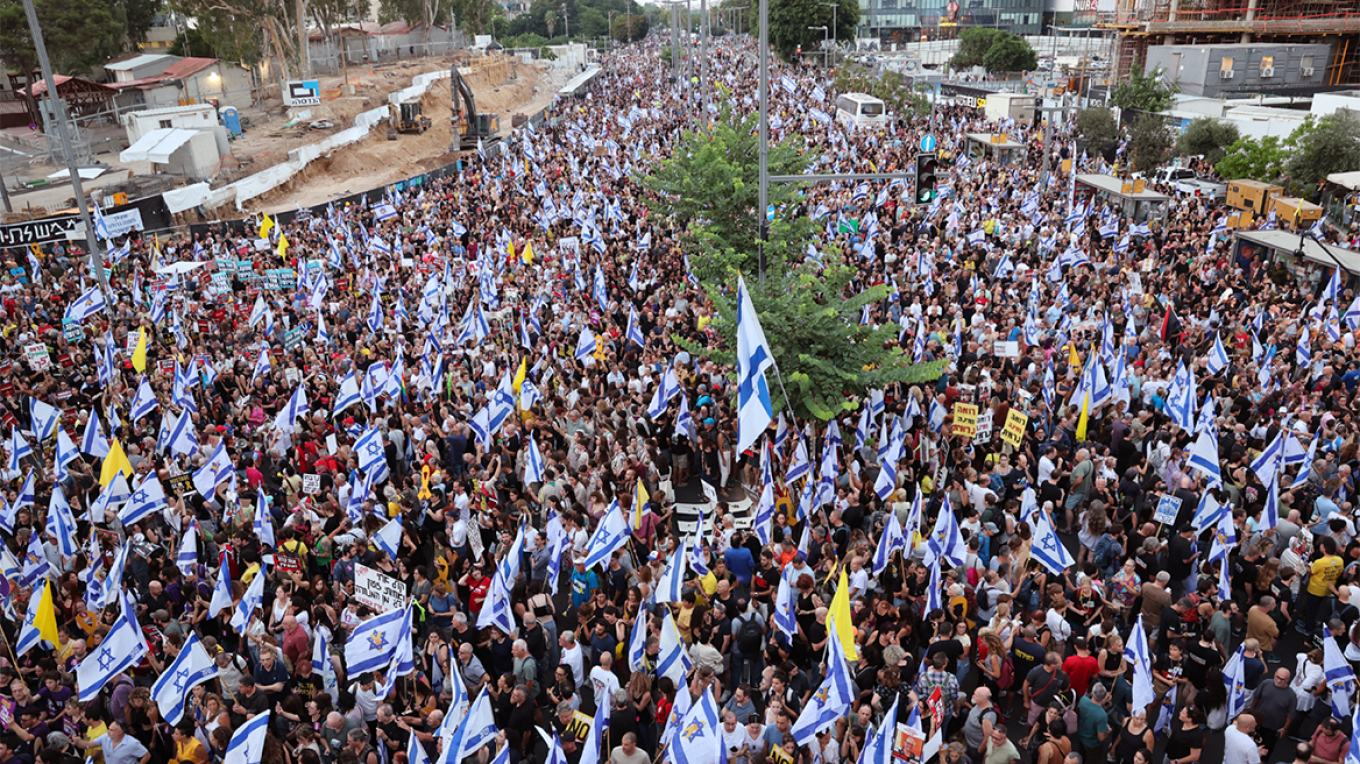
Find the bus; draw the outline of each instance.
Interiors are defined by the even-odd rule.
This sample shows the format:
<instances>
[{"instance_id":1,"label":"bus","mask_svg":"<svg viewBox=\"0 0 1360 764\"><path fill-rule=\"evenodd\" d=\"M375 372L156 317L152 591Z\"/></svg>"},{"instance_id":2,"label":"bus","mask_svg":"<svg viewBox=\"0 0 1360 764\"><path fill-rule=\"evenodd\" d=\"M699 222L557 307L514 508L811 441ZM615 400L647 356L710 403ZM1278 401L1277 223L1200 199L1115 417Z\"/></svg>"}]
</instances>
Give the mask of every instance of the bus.
<instances>
[{"instance_id":1,"label":"bus","mask_svg":"<svg viewBox=\"0 0 1360 764\"><path fill-rule=\"evenodd\" d=\"M884 102L870 95L862 93L848 93L838 97L836 103L836 119L844 124L860 127L881 127L886 126L887 120Z\"/></svg>"}]
</instances>

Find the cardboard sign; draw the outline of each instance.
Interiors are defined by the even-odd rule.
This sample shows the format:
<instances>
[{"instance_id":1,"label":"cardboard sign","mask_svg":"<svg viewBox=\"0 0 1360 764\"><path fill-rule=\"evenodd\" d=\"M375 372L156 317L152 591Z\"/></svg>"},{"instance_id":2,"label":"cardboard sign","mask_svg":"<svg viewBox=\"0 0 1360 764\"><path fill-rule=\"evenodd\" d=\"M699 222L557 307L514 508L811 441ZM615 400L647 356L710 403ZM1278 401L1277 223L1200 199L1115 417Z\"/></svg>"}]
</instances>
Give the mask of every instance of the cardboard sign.
<instances>
[{"instance_id":1,"label":"cardboard sign","mask_svg":"<svg viewBox=\"0 0 1360 764\"><path fill-rule=\"evenodd\" d=\"M1009 412L1000 437L1005 442L1018 449L1024 436L1028 420L1028 416L1013 408Z\"/></svg>"},{"instance_id":2,"label":"cardboard sign","mask_svg":"<svg viewBox=\"0 0 1360 764\"><path fill-rule=\"evenodd\" d=\"M953 435L969 438L975 437L977 430L978 409L975 404L956 403L953 412L954 419L952 429Z\"/></svg>"},{"instance_id":3,"label":"cardboard sign","mask_svg":"<svg viewBox=\"0 0 1360 764\"><path fill-rule=\"evenodd\" d=\"M1181 499L1171 494L1164 494L1160 498L1155 510L1153 518L1153 522L1170 525L1174 523L1182 505Z\"/></svg>"},{"instance_id":4,"label":"cardboard sign","mask_svg":"<svg viewBox=\"0 0 1360 764\"><path fill-rule=\"evenodd\" d=\"M276 552L274 556L275 567L279 571L287 575L294 573L303 573L303 566L301 560L297 556L289 554Z\"/></svg>"},{"instance_id":5,"label":"cardboard sign","mask_svg":"<svg viewBox=\"0 0 1360 764\"><path fill-rule=\"evenodd\" d=\"M167 481L168 487L176 494L182 497L193 495L197 492L192 482L192 473L187 472L169 477Z\"/></svg>"},{"instance_id":6,"label":"cardboard sign","mask_svg":"<svg viewBox=\"0 0 1360 764\"><path fill-rule=\"evenodd\" d=\"M283 336L283 346L284 350L290 350L302 344L303 340L303 327L297 326L286 331Z\"/></svg>"},{"instance_id":7,"label":"cardboard sign","mask_svg":"<svg viewBox=\"0 0 1360 764\"><path fill-rule=\"evenodd\" d=\"M4 698L0 700L0 723L3 727L3 729L8 730L15 719L15 714L17 703L14 699Z\"/></svg>"},{"instance_id":8,"label":"cardboard sign","mask_svg":"<svg viewBox=\"0 0 1360 764\"><path fill-rule=\"evenodd\" d=\"M173 375L175 370L175 363L174 359L161 359L157 361L158 370L162 374L169 375Z\"/></svg>"},{"instance_id":9,"label":"cardboard sign","mask_svg":"<svg viewBox=\"0 0 1360 764\"><path fill-rule=\"evenodd\" d=\"M994 354L999 357L1004 358L1019 358L1019 341L996 341L994 344Z\"/></svg>"},{"instance_id":10,"label":"cardboard sign","mask_svg":"<svg viewBox=\"0 0 1360 764\"><path fill-rule=\"evenodd\" d=\"M31 368L35 371L43 371L52 367L52 360L45 345L41 343L34 343L26 346L24 350L26 358Z\"/></svg>"},{"instance_id":11,"label":"cardboard sign","mask_svg":"<svg viewBox=\"0 0 1360 764\"><path fill-rule=\"evenodd\" d=\"M67 341L74 342L83 339L84 331L82 326L77 323L68 323L63 326L63 336Z\"/></svg>"},{"instance_id":12,"label":"cardboard sign","mask_svg":"<svg viewBox=\"0 0 1360 764\"><path fill-rule=\"evenodd\" d=\"M976 432L973 439L973 442L980 445L989 443L993 432L993 422L994 414L992 410L988 409L981 412L977 417Z\"/></svg>"},{"instance_id":13,"label":"cardboard sign","mask_svg":"<svg viewBox=\"0 0 1360 764\"><path fill-rule=\"evenodd\" d=\"M366 605L380 614L405 607L407 594L405 583L385 575L381 571L356 563L355 570L355 598L362 604Z\"/></svg>"},{"instance_id":14,"label":"cardboard sign","mask_svg":"<svg viewBox=\"0 0 1360 764\"><path fill-rule=\"evenodd\" d=\"M925 737L922 731L903 723L897 723L895 731L892 757L895 762L903 762L907 764L917 764L921 762L925 741Z\"/></svg>"},{"instance_id":15,"label":"cardboard sign","mask_svg":"<svg viewBox=\"0 0 1360 764\"><path fill-rule=\"evenodd\" d=\"M302 488L303 493L309 495L315 495L321 493L321 476L314 474L304 474Z\"/></svg>"}]
</instances>

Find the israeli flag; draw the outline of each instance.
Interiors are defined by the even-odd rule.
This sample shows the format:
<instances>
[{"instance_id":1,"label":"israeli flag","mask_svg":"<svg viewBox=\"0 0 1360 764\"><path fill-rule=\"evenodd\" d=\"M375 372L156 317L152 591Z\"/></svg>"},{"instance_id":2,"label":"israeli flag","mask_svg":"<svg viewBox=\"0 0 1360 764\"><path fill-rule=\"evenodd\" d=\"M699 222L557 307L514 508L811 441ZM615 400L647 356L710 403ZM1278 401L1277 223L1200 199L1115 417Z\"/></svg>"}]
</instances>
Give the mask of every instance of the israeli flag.
<instances>
[{"instance_id":1,"label":"israeli flag","mask_svg":"<svg viewBox=\"0 0 1360 764\"><path fill-rule=\"evenodd\" d=\"M76 523L69 504L60 485L54 485L49 502L49 510L45 528L45 532L57 539L61 555L65 557L73 557L80 551L76 541Z\"/></svg>"},{"instance_id":2,"label":"israeli flag","mask_svg":"<svg viewBox=\"0 0 1360 764\"><path fill-rule=\"evenodd\" d=\"M655 591L655 595L657 603L677 603L682 601L686 576L686 543L682 542L681 546L672 554L664 571L657 583Z\"/></svg>"},{"instance_id":3,"label":"israeli flag","mask_svg":"<svg viewBox=\"0 0 1360 764\"><path fill-rule=\"evenodd\" d=\"M257 500L253 520L253 532L262 545L272 548L276 547L276 542L272 518L268 505L267 494L263 491L259 491L256 496Z\"/></svg>"},{"instance_id":4,"label":"israeli flag","mask_svg":"<svg viewBox=\"0 0 1360 764\"><path fill-rule=\"evenodd\" d=\"M1250 693L1245 686L1244 655L1244 647L1240 646L1229 661L1223 671L1223 678L1227 691L1228 698L1227 705L1229 719L1234 719L1245 709Z\"/></svg>"},{"instance_id":5,"label":"israeli flag","mask_svg":"<svg viewBox=\"0 0 1360 764\"><path fill-rule=\"evenodd\" d=\"M259 353L252 375L250 382L250 387L254 387L256 380L270 372L272 367L268 346L262 346Z\"/></svg>"},{"instance_id":6,"label":"israeli flag","mask_svg":"<svg viewBox=\"0 0 1360 764\"><path fill-rule=\"evenodd\" d=\"M588 570L598 564L607 564L612 554L624 546L630 536L630 531L616 498L610 505L598 529L591 537L586 552L584 567Z\"/></svg>"},{"instance_id":7,"label":"israeli flag","mask_svg":"<svg viewBox=\"0 0 1360 764\"><path fill-rule=\"evenodd\" d=\"M1124 658L1134 668L1133 681L1133 700L1135 708L1145 708L1155 700L1155 695L1152 678L1152 661L1143 624L1143 618L1140 614L1125 647Z\"/></svg>"},{"instance_id":8,"label":"israeli flag","mask_svg":"<svg viewBox=\"0 0 1360 764\"><path fill-rule=\"evenodd\" d=\"M129 526L158 511L165 509L169 505L162 485L154 471L148 473L138 484L133 491L131 498L121 509L118 514L120 522L125 526Z\"/></svg>"},{"instance_id":9,"label":"israeli flag","mask_svg":"<svg viewBox=\"0 0 1360 764\"><path fill-rule=\"evenodd\" d=\"M233 598L232 581L230 571L230 566L226 564L224 560L219 560L220 566L209 607L209 613L210 617L216 617L222 609L229 607L233 604Z\"/></svg>"},{"instance_id":10,"label":"israeli flag","mask_svg":"<svg viewBox=\"0 0 1360 764\"><path fill-rule=\"evenodd\" d=\"M1208 488L1221 487L1223 483L1220 467L1218 444L1212 433L1207 428L1199 434L1189 453L1186 465L1199 471L1209 479Z\"/></svg>"},{"instance_id":11,"label":"israeli flag","mask_svg":"<svg viewBox=\"0 0 1360 764\"><path fill-rule=\"evenodd\" d=\"M596 348L596 343L595 334L587 327L583 327L575 350L574 357L578 360L583 361L591 356L594 352Z\"/></svg>"},{"instance_id":12,"label":"israeli flag","mask_svg":"<svg viewBox=\"0 0 1360 764\"><path fill-rule=\"evenodd\" d=\"M773 357L754 306L744 284L744 278L739 275L738 296L737 358L738 364L738 452L745 451L758 439L773 419L773 410L764 371L773 365Z\"/></svg>"},{"instance_id":13,"label":"israeli flag","mask_svg":"<svg viewBox=\"0 0 1360 764\"><path fill-rule=\"evenodd\" d=\"M692 662L686 651L669 608L665 609L660 638L660 648L656 670L657 677L668 676L675 682L680 682L693 666Z\"/></svg>"},{"instance_id":14,"label":"israeli flag","mask_svg":"<svg viewBox=\"0 0 1360 764\"><path fill-rule=\"evenodd\" d=\"M177 418L171 430L168 442L169 449L172 454L183 456L196 453L200 447L191 416L186 412Z\"/></svg>"},{"instance_id":15,"label":"israeli flag","mask_svg":"<svg viewBox=\"0 0 1360 764\"><path fill-rule=\"evenodd\" d=\"M654 421L665 413L671 400L681 393L681 386L673 367L669 367L662 376L660 384L656 390L648 406L648 415Z\"/></svg>"},{"instance_id":16,"label":"israeli flag","mask_svg":"<svg viewBox=\"0 0 1360 764\"><path fill-rule=\"evenodd\" d=\"M235 468L233 463L226 452L224 440L219 442L208 461L193 473L192 482L195 488L202 497L209 498L213 496L217 487L223 482L229 479L235 482Z\"/></svg>"},{"instance_id":17,"label":"israeli flag","mask_svg":"<svg viewBox=\"0 0 1360 764\"><path fill-rule=\"evenodd\" d=\"M235 730L225 753L221 764L260 764L267 734L271 710L266 709Z\"/></svg>"},{"instance_id":18,"label":"israeli flag","mask_svg":"<svg viewBox=\"0 0 1360 764\"><path fill-rule=\"evenodd\" d=\"M345 659L348 670L347 674L352 676L379 669L389 663L392 655L397 649L397 639L405 620L406 609L396 609L366 620L356 627L345 645Z\"/></svg>"},{"instance_id":19,"label":"israeli flag","mask_svg":"<svg viewBox=\"0 0 1360 764\"><path fill-rule=\"evenodd\" d=\"M196 523L191 523L186 529L179 549L176 556L176 566L186 577L197 569L197 539L198 529Z\"/></svg>"},{"instance_id":20,"label":"israeli flag","mask_svg":"<svg viewBox=\"0 0 1360 764\"><path fill-rule=\"evenodd\" d=\"M1324 674L1330 693L1332 710L1334 717L1343 718L1351 714L1350 700L1356 689L1356 676L1334 639L1324 639Z\"/></svg>"},{"instance_id":21,"label":"israeli flag","mask_svg":"<svg viewBox=\"0 0 1360 764\"><path fill-rule=\"evenodd\" d=\"M275 418L275 426L280 430L290 432L294 430L297 418L303 416L310 410L305 391L305 383L299 383L286 405Z\"/></svg>"},{"instance_id":22,"label":"israeli flag","mask_svg":"<svg viewBox=\"0 0 1360 764\"><path fill-rule=\"evenodd\" d=\"M962 565L965 559L967 548L948 498L946 496L940 508L938 518L929 538L927 539L925 559L927 565L932 559L942 558L947 560L954 566ZM1061 573L1062 567L1056 572Z\"/></svg>"},{"instance_id":23,"label":"israeli flag","mask_svg":"<svg viewBox=\"0 0 1360 764\"><path fill-rule=\"evenodd\" d=\"M725 761L726 748L722 729L719 725L719 710L711 688L706 688L699 700L690 707L679 721L677 734L670 741L674 764L710 764Z\"/></svg>"},{"instance_id":24,"label":"israeli flag","mask_svg":"<svg viewBox=\"0 0 1360 764\"><path fill-rule=\"evenodd\" d=\"M252 620L257 609L262 605L263 597L264 579L266 578L265 563L261 563L260 567L242 598L230 620L230 624L243 636Z\"/></svg>"},{"instance_id":25,"label":"israeli flag","mask_svg":"<svg viewBox=\"0 0 1360 764\"><path fill-rule=\"evenodd\" d=\"M630 310L627 328L625 334L626 339L633 342L642 348L646 348L646 340L640 329L638 318L637 310L635 306L630 306Z\"/></svg>"},{"instance_id":26,"label":"israeli flag","mask_svg":"<svg viewBox=\"0 0 1360 764\"><path fill-rule=\"evenodd\" d=\"M873 573L875 577L879 576L889 563L893 552L906 547L906 539L903 533L903 529L898 521L896 512L888 512L883 533L874 554L873 561Z\"/></svg>"},{"instance_id":27,"label":"israeli flag","mask_svg":"<svg viewBox=\"0 0 1360 764\"><path fill-rule=\"evenodd\" d=\"M483 686L467 713L447 737L438 764L457 764L495 740L498 733L495 723L487 687ZM451 713L445 717L445 729L456 716ZM445 737L442 728L440 737Z\"/></svg>"},{"instance_id":28,"label":"israeli flag","mask_svg":"<svg viewBox=\"0 0 1360 764\"><path fill-rule=\"evenodd\" d=\"M104 685L139 662L148 649L139 626L129 610L125 607L97 649L90 651L77 667L77 676L81 703L96 699ZM113 590L118 591L118 582L112 582ZM250 764L258 764L258 758Z\"/></svg>"},{"instance_id":29,"label":"israeli flag","mask_svg":"<svg viewBox=\"0 0 1360 764\"><path fill-rule=\"evenodd\" d=\"M385 221L397 216L397 211L394 205L390 203L385 202L374 205L372 209L378 221Z\"/></svg>"},{"instance_id":30,"label":"israeli flag","mask_svg":"<svg viewBox=\"0 0 1360 764\"><path fill-rule=\"evenodd\" d=\"M67 307L64 317L75 323L79 324L91 317L106 309L107 303L103 293L99 288L94 287L84 293Z\"/></svg>"},{"instance_id":31,"label":"israeli flag","mask_svg":"<svg viewBox=\"0 0 1360 764\"><path fill-rule=\"evenodd\" d=\"M1046 513L1041 509L1034 517L1036 521L1033 530L1034 541L1031 553L1037 560L1056 575L1060 575L1068 568L1075 566L1076 562L1059 538Z\"/></svg>"},{"instance_id":32,"label":"israeli flag","mask_svg":"<svg viewBox=\"0 0 1360 764\"><path fill-rule=\"evenodd\" d=\"M544 481L544 465L542 457L537 446L535 438L531 432L528 442L523 483L527 486Z\"/></svg>"},{"instance_id":33,"label":"israeli flag","mask_svg":"<svg viewBox=\"0 0 1360 764\"><path fill-rule=\"evenodd\" d=\"M1206 372L1211 376L1217 374L1230 364L1230 360L1219 335L1215 332L1215 340L1206 363Z\"/></svg>"},{"instance_id":34,"label":"israeli flag","mask_svg":"<svg viewBox=\"0 0 1360 764\"><path fill-rule=\"evenodd\" d=\"M359 385L355 378L355 371L350 371L340 383L340 387L332 413L332 419L336 418L349 407L363 402Z\"/></svg>"},{"instance_id":35,"label":"israeli flag","mask_svg":"<svg viewBox=\"0 0 1360 764\"><path fill-rule=\"evenodd\" d=\"M34 454L31 447L30 447L17 428L12 430L8 468L10 472L17 473L20 469L20 464L21 460Z\"/></svg>"},{"instance_id":36,"label":"israeli flag","mask_svg":"<svg viewBox=\"0 0 1360 764\"><path fill-rule=\"evenodd\" d=\"M219 673L215 662L207 653L196 633L191 631L178 656L153 685L152 695L164 719L173 726L178 725L183 717L188 693L194 687L216 677Z\"/></svg>"},{"instance_id":37,"label":"israeli flag","mask_svg":"<svg viewBox=\"0 0 1360 764\"><path fill-rule=\"evenodd\" d=\"M814 740L816 735L834 724L848 712L857 692L837 633L835 621L827 620L828 636L826 660L827 664L826 677L819 688L811 697L791 729L790 734L799 746L805 745Z\"/></svg>"},{"instance_id":38,"label":"israeli flag","mask_svg":"<svg viewBox=\"0 0 1360 764\"><path fill-rule=\"evenodd\" d=\"M69 464L79 458L79 452L75 444L70 438L62 427L58 427L54 461L54 469L55 479L58 483L65 480L70 474L66 467Z\"/></svg>"},{"instance_id":39,"label":"israeli flag","mask_svg":"<svg viewBox=\"0 0 1360 764\"><path fill-rule=\"evenodd\" d=\"M401 514L387 523L373 535L372 540L377 548L387 553L392 560L398 559L403 528Z\"/></svg>"},{"instance_id":40,"label":"israeli flag","mask_svg":"<svg viewBox=\"0 0 1360 764\"><path fill-rule=\"evenodd\" d=\"M385 451L380 430L370 427L359 439L354 445L353 451L358 456L359 466L366 474L372 472L379 462L385 462Z\"/></svg>"}]
</instances>

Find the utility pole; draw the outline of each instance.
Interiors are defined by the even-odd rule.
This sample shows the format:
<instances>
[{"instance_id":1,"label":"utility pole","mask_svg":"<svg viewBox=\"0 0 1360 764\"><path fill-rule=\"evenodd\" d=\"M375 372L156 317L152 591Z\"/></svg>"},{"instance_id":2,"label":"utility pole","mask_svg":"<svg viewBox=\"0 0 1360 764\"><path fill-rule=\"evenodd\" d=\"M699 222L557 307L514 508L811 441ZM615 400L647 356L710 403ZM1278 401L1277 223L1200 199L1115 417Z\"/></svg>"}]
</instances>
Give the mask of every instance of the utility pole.
<instances>
[{"instance_id":1,"label":"utility pole","mask_svg":"<svg viewBox=\"0 0 1360 764\"><path fill-rule=\"evenodd\" d=\"M768 208L768 187L769 183L768 160L769 127L768 122L769 57L768 0L757 0L759 7L758 51L759 59L759 137L758 163L759 167L758 183L759 187L757 212L760 223L760 234L758 242L758 268L760 281L764 282L766 274L765 242L768 236L769 227ZM27 4L32 0L25 0Z\"/></svg>"},{"instance_id":2,"label":"utility pole","mask_svg":"<svg viewBox=\"0 0 1360 764\"><path fill-rule=\"evenodd\" d=\"M59 96L41 30L32 0L22 0L44 80L51 121L56 122L79 211L81 221L85 231L90 260L90 266L101 289L108 290L108 281L78 170L67 123L65 102Z\"/></svg>"}]
</instances>

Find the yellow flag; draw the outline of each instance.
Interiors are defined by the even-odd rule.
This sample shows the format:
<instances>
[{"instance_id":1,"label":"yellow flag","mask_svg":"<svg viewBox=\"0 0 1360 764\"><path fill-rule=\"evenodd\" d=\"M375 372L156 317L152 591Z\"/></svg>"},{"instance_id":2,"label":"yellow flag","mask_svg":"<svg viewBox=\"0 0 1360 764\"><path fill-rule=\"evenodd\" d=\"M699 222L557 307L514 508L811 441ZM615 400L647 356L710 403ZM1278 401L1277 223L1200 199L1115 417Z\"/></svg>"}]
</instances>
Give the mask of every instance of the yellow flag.
<instances>
[{"instance_id":1,"label":"yellow flag","mask_svg":"<svg viewBox=\"0 0 1360 764\"><path fill-rule=\"evenodd\" d=\"M514 377L512 382L514 391L518 394L522 385L527 375L527 358L522 358L520 366Z\"/></svg>"},{"instance_id":2,"label":"yellow flag","mask_svg":"<svg viewBox=\"0 0 1360 764\"><path fill-rule=\"evenodd\" d=\"M1075 433L1076 439L1081 442L1086 440L1088 421L1090 397L1088 392L1083 398L1081 412Z\"/></svg>"},{"instance_id":3,"label":"yellow flag","mask_svg":"<svg viewBox=\"0 0 1360 764\"><path fill-rule=\"evenodd\" d=\"M842 565L837 586L828 614L828 622L835 625L838 638L842 646L846 659L852 661L857 660L858 656L855 638L857 633L852 620L849 599L849 587L845 569Z\"/></svg>"},{"instance_id":4,"label":"yellow flag","mask_svg":"<svg viewBox=\"0 0 1360 764\"><path fill-rule=\"evenodd\" d=\"M271 218L266 214L264 214L259 230L259 238L263 239L267 239L271 230L275 225Z\"/></svg>"},{"instance_id":5,"label":"yellow flag","mask_svg":"<svg viewBox=\"0 0 1360 764\"><path fill-rule=\"evenodd\" d=\"M649 502L650 496L639 477L636 484L632 527L636 529L640 528L643 511L643 507Z\"/></svg>"},{"instance_id":6,"label":"yellow flag","mask_svg":"<svg viewBox=\"0 0 1360 764\"><path fill-rule=\"evenodd\" d=\"M513 239L510 239L508 243L508 249L509 259L513 260L516 256L515 253L515 249Z\"/></svg>"},{"instance_id":7,"label":"yellow flag","mask_svg":"<svg viewBox=\"0 0 1360 764\"><path fill-rule=\"evenodd\" d=\"M104 459L101 470L100 481L100 486L107 486L121 470L126 477L130 477L133 473L133 469L118 439L113 439L110 445L109 452Z\"/></svg>"},{"instance_id":8,"label":"yellow flag","mask_svg":"<svg viewBox=\"0 0 1360 764\"><path fill-rule=\"evenodd\" d=\"M1081 360L1075 348L1075 343L1069 343L1069 365L1074 368L1079 368L1081 365Z\"/></svg>"},{"instance_id":9,"label":"yellow flag","mask_svg":"<svg viewBox=\"0 0 1360 764\"><path fill-rule=\"evenodd\" d=\"M49 642L55 649L59 641L55 611L52 597L50 580L45 579L44 589L37 607L33 624L38 632L40 639Z\"/></svg>"},{"instance_id":10,"label":"yellow flag","mask_svg":"<svg viewBox=\"0 0 1360 764\"><path fill-rule=\"evenodd\" d=\"M139 338L132 356L132 363L135 370L140 373L145 371L147 364L147 337L145 328L139 329Z\"/></svg>"},{"instance_id":11,"label":"yellow flag","mask_svg":"<svg viewBox=\"0 0 1360 764\"><path fill-rule=\"evenodd\" d=\"M524 263L531 265L533 264L533 259L534 255L531 242L526 241L525 248L522 257Z\"/></svg>"},{"instance_id":12,"label":"yellow flag","mask_svg":"<svg viewBox=\"0 0 1360 764\"><path fill-rule=\"evenodd\" d=\"M1300 197L1293 218L1294 225L1297 227L1301 218L1303 211L1304 198Z\"/></svg>"},{"instance_id":13,"label":"yellow flag","mask_svg":"<svg viewBox=\"0 0 1360 764\"><path fill-rule=\"evenodd\" d=\"M281 233L279 241L276 250L276 254L279 258L283 258L286 256L286 252L289 246L289 242L286 237L286 234Z\"/></svg>"}]
</instances>

